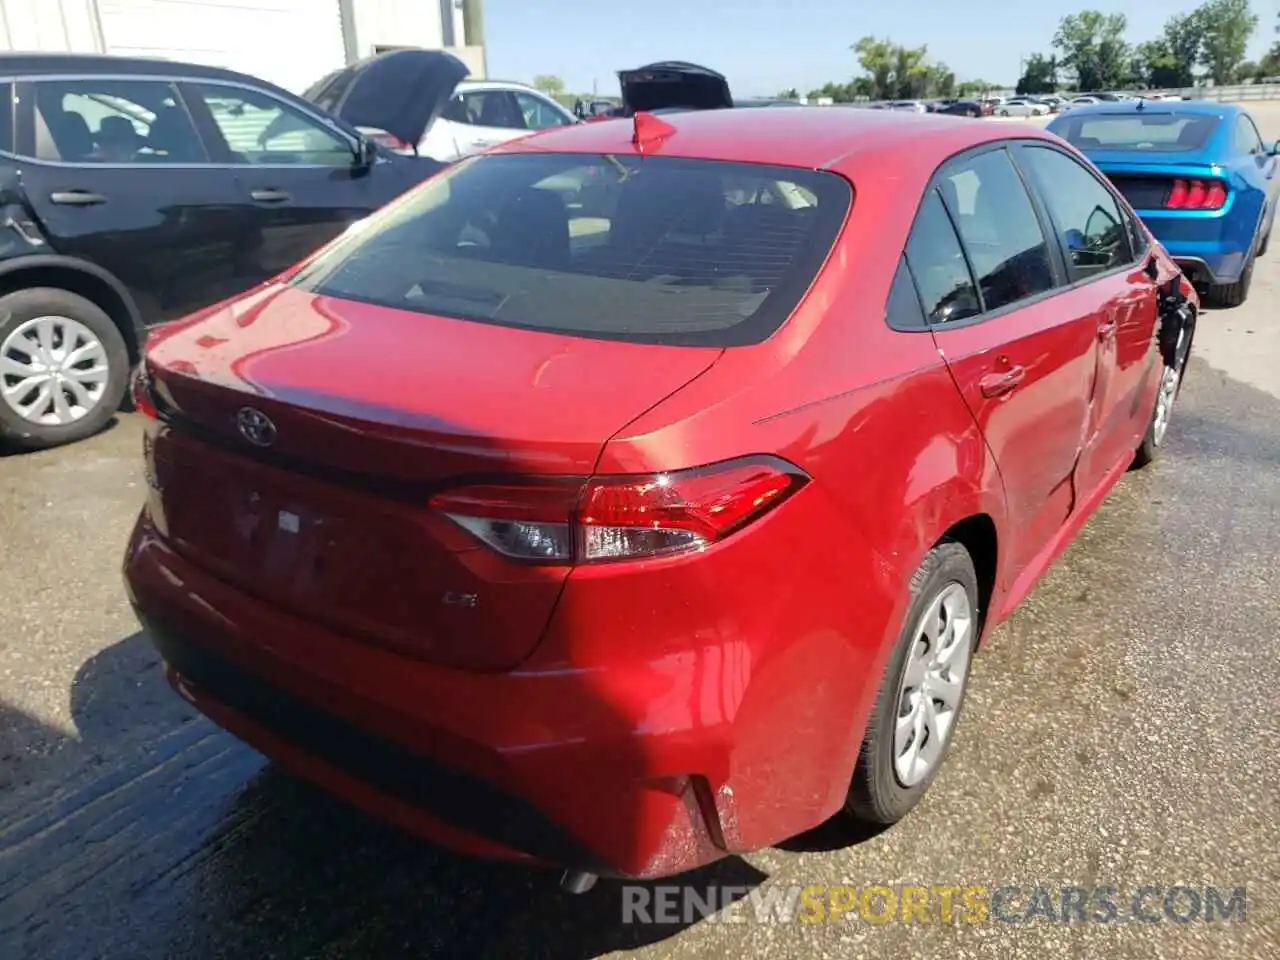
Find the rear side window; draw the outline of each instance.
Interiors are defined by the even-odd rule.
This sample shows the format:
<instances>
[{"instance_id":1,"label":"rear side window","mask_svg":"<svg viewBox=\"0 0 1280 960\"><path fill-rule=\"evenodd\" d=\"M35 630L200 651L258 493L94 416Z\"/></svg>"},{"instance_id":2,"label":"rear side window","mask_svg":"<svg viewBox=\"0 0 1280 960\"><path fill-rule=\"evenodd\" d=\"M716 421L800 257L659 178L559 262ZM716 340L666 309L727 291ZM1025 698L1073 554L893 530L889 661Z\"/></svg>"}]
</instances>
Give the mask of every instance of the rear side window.
<instances>
[{"instance_id":1,"label":"rear side window","mask_svg":"<svg viewBox=\"0 0 1280 960\"><path fill-rule=\"evenodd\" d=\"M1263 143L1254 122L1248 116L1242 115L1237 118L1233 134L1234 146L1238 152L1250 155L1259 155L1264 153Z\"/></svg>"},{"instance_id":2,"label":"rear side window","mask_svg":"<svg viewBox=\"0 0 1280 960\"><path fill-rule=\"evenodd\" d=\"M938 183L938 188L955 222L981 292L983 307L986 311L994 311L1049 290L1056 285L1045 236L1027 191L1007 152L1000 149L983 152L946 168Z\"/></svg>"},{"instance_id":3,"label":"rear side window","mask_svg":"<svg viewBox=\"0 0 1280 960\"><path fill-rule=\"evenodd\" d=\"M1069 114L1053 124L1052 131L1083 151L1116 150L1159 153L1196 151L1203 148L1221 122L1220 118L1210 115L1128 111L1121 114L1092 115L1072 118Z\"/></svg>"},{"instance_id":4,"label":"rear side window","mask_svg":"<svg viewBox=\"0 0 1280 960\"><path fill-rule=\"evenodd\" d=\"M158 80L124 80L107 77L86 77L81 79L37 81L34 86L34 149L37 160L120 165L168 163L203 163L208 159L202 142L172 83Z\"/></svg>"},{"instance_id":5,"label":"rear side window","mask_svg":"<svg viewBox=\"0 0 1280 960\"><path fill-rule=\"evenodd\" d=\"M1086 277L1122 266L1132 261L1131 240L1122 211L1113 194L1091 173L1076 160L1052 148L1026 146L1020 153L1046 205L1075 277Z\"/></svg>"},{"instance_id":6,"label":"rear side window","mask_svg":"<svg viewBox=\"0 0 1280 960\"><path fill-rule=\"evenodd\" d=\"M852 202L852 187L836 174L795 168L659 157L540 154L529 153L482 156L448 169L376 215L365 227L325 252L294 277L293 283L316 293L475 321L635 342L728 346L759 342L775 331L798 304L829 252Z\"/></svg>"},{"instance_id":7,"label":"rear side window","mask_svg":"<svg viewBox=\"0 0 1280 960\"><path fill-rule=\"evenodd\" d=\"M906 247L906 260L917 287L925 315L930 323L944 323L973 317L981 313L981 304L968 263L953 225L936 189L927 192L919 211Z\"/></svg>"}]
</instances>

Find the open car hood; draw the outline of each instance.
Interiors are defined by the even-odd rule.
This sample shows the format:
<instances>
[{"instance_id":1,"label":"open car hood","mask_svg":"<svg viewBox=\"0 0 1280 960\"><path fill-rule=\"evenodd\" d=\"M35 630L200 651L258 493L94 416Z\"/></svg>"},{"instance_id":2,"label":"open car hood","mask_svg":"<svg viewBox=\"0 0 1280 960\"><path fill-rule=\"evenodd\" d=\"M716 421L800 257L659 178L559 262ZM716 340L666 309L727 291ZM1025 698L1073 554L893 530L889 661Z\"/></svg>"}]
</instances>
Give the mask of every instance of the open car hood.
<instances>
[{"instance_id":1,"label":"open car hood","mask_svg":"<svg viewBox=\"0 0 1280 960\"><path fill-rule=\"evenodd\" d=\"M458 85L469 73L468 67L456 57L443 51L403 49L382 53L326 75L303 94L303 98L354 127L368 127L383 130L407 144L417 144L435 119L442 113Z\"/></svg>"},{"instance_id":2,"label":"open car hood","mask_svg":"<svg viewBox=\"0 0 1280 960\"><path fill-rule=\"evenodd\" d=\"M665 61L618 73L624 107L628 114L675 109L690 109L699 110L732 108L734 103L726 78L720 73L692 63L673 61Z\"/></svg>"}]
</instances>

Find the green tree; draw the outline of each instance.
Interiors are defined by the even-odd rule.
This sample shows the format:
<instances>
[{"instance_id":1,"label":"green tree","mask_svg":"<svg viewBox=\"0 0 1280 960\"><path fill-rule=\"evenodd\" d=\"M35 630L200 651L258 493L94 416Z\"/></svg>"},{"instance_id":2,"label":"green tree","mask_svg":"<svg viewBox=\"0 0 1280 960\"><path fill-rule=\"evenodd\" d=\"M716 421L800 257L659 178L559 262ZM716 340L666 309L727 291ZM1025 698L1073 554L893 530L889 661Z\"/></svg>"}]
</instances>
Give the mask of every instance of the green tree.
<instances>
[{"instance_id":1,"label":"green tree","mask_svg":"<svg viewBox=\"0 0 1280 960\"><path fill-rule=\"evenodd\" d=\"M968 98L982 95L989 90L993 89L994 85L984 80L979 79L975 80L965 81L958 84L956 92L958 97L963 98Z\"/></svg>"},{"instance_id":2,"label":"green tree","mask_svg":"<svg viewBox=\"0 0 1280 960\"><path fill-rule=\"evenodd\" d=\"M871 82L871 98L876 99L888 99L895 95L891 85L896 64L897 46L887 39L878 39L872 36L864 36L856 42L852 48L856 54L861 68L869 75Z\"/></svg>"},{"instance_id":3,"label":"green tree","mask_svg":"<svg viewBox=\"0 0 1280 960\"><path fill-rule=\"evenodd\" d=\"M778 99L787 100L799 100L800 96L798 89L793 87L780 91L777 96Z\"/></svg>"},{"instance_id":4,"label":"green tree","mask_svg":"<svg viewBox=\"0 0 1280 960\"><path fill-rule=\"evenodd\" d=\"M546 94L554 98L564 95L565 89L565 85L562 79L557 75L540 75L533 77L532 86Z\"/></svg>"},{"instance_id":5,"label":"green tree","mask_svg":"<svg viewBox=\"0 0 1280 960\"><path fill-rule=\"evenodd\" d=\"M1056 91L1058 85L1057 80L1058 63L1055 57L1046 57L1040 54L1032 54L1026 61L1023 74L1016 84L1016 93L1020 95L1032 95L1052 93Z\"/></svg>"},{"instance_id":6,"label":"green tree","mask_svg":"<svg viewBox=\"0 0 1280 960\"><path fill-rule=\"evenodd\" d=\"M1195 12L1203 19L1203 42L1199 61L1216 85L1236 83L1238 71L1245 60L1246 48L1260 20L1253 11L1249 0L1209 0Z\"/></svg>"},{"instance_id":7,"label":"green tree","mask_svg":"<svg viewBox=\"0 0 1280 960\"><path fill-rule=\"evenodd\" d=\"M1060 64L1075 75L1077 88L1081 91L1101 90L1121 85L1126 78L1131 60L1129 47L1125 39L1127 20L1124 14L1107 14L1094 10L1087 10L1061 18L1053 39L1053 47L1061 52Z\"/></svg>"},{"instance_id":8,"label":"green tree","mask_svg":"<svg viewBox=\"0 0 1280 960\"><path fill-rule=\"evenodd\" d=\"M1280 76L1280 42L1276 42L1259 61L1258 68L1258 78L1260 79L1271 76Z\"/></svg>"}]
</instances>

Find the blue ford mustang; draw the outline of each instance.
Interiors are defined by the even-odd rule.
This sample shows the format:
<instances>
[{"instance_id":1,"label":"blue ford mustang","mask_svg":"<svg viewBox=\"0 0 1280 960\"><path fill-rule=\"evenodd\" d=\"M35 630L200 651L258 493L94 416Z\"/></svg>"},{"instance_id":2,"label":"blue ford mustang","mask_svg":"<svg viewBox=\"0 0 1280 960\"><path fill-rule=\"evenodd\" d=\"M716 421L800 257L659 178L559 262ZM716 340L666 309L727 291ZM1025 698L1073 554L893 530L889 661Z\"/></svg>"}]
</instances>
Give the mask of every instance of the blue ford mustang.
<instances>
[{"instance_id":1,"label":"blue ford mustang","mask_svg":"<svg viewBox=\"0 0 1280 960\"><path fill-rule=\"evenodd\" d=\"M1266 249L1273 228L1280 191L1280 143L1264 143L1250 114L1239 105L1201 101L1118 101L1074 108L1056 117L1047 128L1076 147L1107 175L1212 306L1237 306L1247 297L1255 260Z\"/></svg>"}]
</instances>

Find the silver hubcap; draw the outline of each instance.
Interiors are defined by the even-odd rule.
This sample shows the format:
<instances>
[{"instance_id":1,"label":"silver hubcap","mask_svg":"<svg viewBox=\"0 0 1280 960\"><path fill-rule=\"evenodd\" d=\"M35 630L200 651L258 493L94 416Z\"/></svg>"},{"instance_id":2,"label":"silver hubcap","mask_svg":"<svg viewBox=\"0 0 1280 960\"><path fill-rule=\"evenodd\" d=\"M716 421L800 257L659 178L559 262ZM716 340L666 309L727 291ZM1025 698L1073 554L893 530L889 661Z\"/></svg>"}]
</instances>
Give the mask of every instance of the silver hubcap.
<instances>
[{"instance_id":1,"label":"silver hubcap","mask_svg":"<svg viewBox=\"0 0 1280 960\"><path fill-rule=\"evenodd\" d=\"M968 595L963 586L953 581L937 594L917 623L900 684L894 739L894 765L897 778L903 786L910 787L924 780L936 766L950 736L961 700L972 654L973 615Z\"/></svg>"},{"instance_id":2,"label":"silver hubcap","mask_svg":"<svg viewBox=\"0 0 1280 960\"><path fill-rule=\"evenodd\" d=\"M91 413L102 400L107 388L109 373L108 359L103 345L87 326L71 318L46 315L25 321L6 337L0 347L0 398L25 421L42 426L62 426L76 422Z\"/></svg>"},{"instance_id":3,"label":"silver hubcap","mask_svg":"<svg viewBox=\"0 0 1280 960\"><path fill-rule=\"evenodd\" d=\"M1152 427L1152 438L1154 445L1159 446L1162 442L1167 429L1178 390L1182 360L1182 347L1185 334L1181 333L1174 352L1175 361L1173 366L1164 366L1158 391Z\"/></svg>"}]
</instances>

